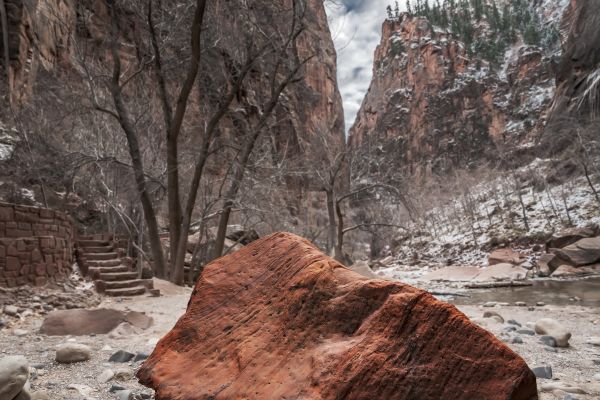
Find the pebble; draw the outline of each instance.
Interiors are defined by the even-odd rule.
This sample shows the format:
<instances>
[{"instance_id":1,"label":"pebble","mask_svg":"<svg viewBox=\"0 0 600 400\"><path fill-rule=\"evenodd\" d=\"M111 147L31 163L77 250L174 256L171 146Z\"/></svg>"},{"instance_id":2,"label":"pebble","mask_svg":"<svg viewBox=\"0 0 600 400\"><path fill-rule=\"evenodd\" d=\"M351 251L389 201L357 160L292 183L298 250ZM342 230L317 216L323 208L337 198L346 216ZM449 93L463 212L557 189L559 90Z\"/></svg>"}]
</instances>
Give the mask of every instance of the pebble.
<instances>
[{"instance_id":1,"label":"pebble","mask_svg":"<svg viewBox=\"0 0 600 400\"><path fill-rule=\"evenodd\" d=\"M553 374L552 373L552 368L549 366L539 366L541 367L536 367L532 369L536 377L544 379L552 379Z\"/></svg>"},{"instance_id":2,"label":"pebble","mask_svg":"<svg viewBox=\"0 0 600 400\"><path fill-rule=\"evenodd\" d=\"M517 344L521 344L523 343L523 339L519 336L517 335L512 338L511 343Z\"/></svg>"},{"instance_id":3,"label":"pebble","mask_svg":"<svg viewBox=\"0 0 600 400\"><path fill-rule=\"evenodd\" d=\"M149 354L147 353L142 352L138 352L133 360L134 363L146 360L149 356Z\"/></svg>"},{"instance_id":4,"label":"pebble","mask_svg":"<svg viewBox=\"0 0 600 400\"><path fill-rule=\"evenodd\" d=\"M519 322L513 319L510 319L506 322L509 324L514 325L520 327L522 326Z\"/></svg>"},{"instance_id":5,"label":"pebble","mask_svg":"<svg viewBox=\"0 0 600 400\"><path fill-rule=\"evenodd\" d=\"M556 347L556 341L554 337L548 335L544 335L540 337L540 341L546 345L550 347Z\"/></svg>"},{"instance_id":6,"label":"pebble","mask_svg":"<svg viewBox=\"0 0 600 400\"><path fill-rule=\"evenodd\" d=\"M67 343L59 346L56 351L56 355L55 360L60 363L73 363L85 361L89 360L91 357L91 349L87 346L82 344L72 343Z\"/></svg>"},{"instance_id":7,"label":"pebble","mask_svg":"<svg viewBox=\"0 0 600 400\"><path fill-rule=\"evenodd\" d=\"M536 303L536 306L542 307L546 305L544 302L542 302L540 301Z\"/></svg>"},{"instance_id":8,"label":"pebble","mask_svg":"<svg viewBox=\"0 0 600 400\"><path fill-rule=\"evenodd\" d=\"M569 347L569 340L571 337L571 332L559 322L551 318L544 318L539 320L535 324L535 332L541 335L547 335L551 336L555 339L557 347Z\"/></svg>"},{"instance_id":9,"label":"pebble","mask_svg":"<svg viewBox=\"0 0 600 400\"><path fill-rule=\"evenodd\" d=\"M504 323L504 319L499 313L492 311L487 311L483 314L483 318L492 318L496 320L496 321L500 323Z\"/></svg>"},{"instance_id":10,"label":"pebble","mask_svg":"<svg viewBox=\"0 0 600 400\"><path fill-rule=\"evenodd\" d=\"M522 302L518 301L520 302L515 302L515 305L520 307L524 307L528 305L524 302Z\"/></svg>"},{"instance_id":11,"label":"pebble","mask_svg":"<svg viewBox=\"0 0 600 400\"><path fill-rule=\"evenodd\" d=\"M557 353L557 349L553 347L548 346L544 346L544 349L549 352Z\"/></svg>"},{"instance_id":12,"label":"pebble","mask_svg":"<svg viewBox=\"0 0 600 400\"><path fill-rule=\"evenodd\" d=\"M115 394L118 398L120 400L129 400L133 398L133 393L130 391L132 390L122 390L115 392Z\"/></svg>"},{"instance_id":13,"label":"pebble","mask_svg":"<svg viewBox=\"0 0 600 400\"><path fill-rule=\"evenodd\" d=\"M600 337L591 337L585 342L588 344L595 346L600 346Z\"/></svg>"},{"instance_id":14,"label":"pebble","mask_svg":"<svg viewBox=\"0 0 600 400\"><path fill-rule=\"evenodd\" d=\"M130 380L133 378L133 372L128 369L124 368L120 368L114 371L114 379L117 381L122 382Z\"/></svg>"},{"instance_id":15,"label":"pebble","mask_svg":"<svg viewBox=\"0 0 600 400\"><path fill-rule=\"evenodd\" d=\"M108 361L111 362L120 363L124 363L128 362L134 358L135 356L134 354L123 350L119 350L110 357Z\"/></svg>"},{"instance_id":16,"label":"pebble","mask_svg":"<svg viewBox=\"0 0 600 400\"><path fill-rule=\"evenodd\" d=\"M23 389L29 377L29 368L27 360L22 356L8 356L0 359L0 399L14 399Z\"/></svg>"},{"instance_id":17,"label":"pebble","mask_svg":"<svg viewBox=\"0 0 600 400\"><path fill-rule=\"evenodd\" d=\"M3 310L3 313L9 316L13 316L14 317L18 315L18 309L16 306L10 305L6 305Z\"/></svg>"},{"instance_id":18,"label":"pebble","mask_svg":"<svg viewBox=\"0 0 600 400\"><path fill-rule=\"evenodd\" d=\"M110 369L104 369L101 374L97 377L97 381L101 383L106 383L113 379L115 375L114 371L113 371Z\"/></svg>"},{"instance_id":19,"label":"pebble","mask_svg":"<svg viewBox=\"0 0 600 400\"><path fill-rule=\"evenodd\" d=\"M509 332L516 331L517 329L518 328L512 325L508 325L503 328L504 331Z\"/></svg>"},{"instance_id":20,"label":"pebble","mask_svg":"<svg viewBox=\"0 0 600 400\"><path fill-rule=\"evenodd\" d=\"M14 329L12 333L13 333L14 336L21 337L25 336L29 334L29 331L21 329Z\"/></svg>"},{"instance_id":21,"label":"pebble","mask_svg":"<svg viewBox=\"0 0 600 400\"><path fill-rule=\"evenodd\" d=\"M535 334L535 332L534 331L529 329L523 328L524 329L519 329L518 328L517 333L527 335L534 336Z\"/></svg>"},{"instance_id":22,"label":"pebble","mask_svg":"<svg viewBox=\"0 0 600 400\"><path fill-rule=\"evenodd\" d=\"M563 400L577 400L579 399L571 394L567 393L564 397Z\"/></svg>"},{"instance_id":23,"label":"pebble","mask_svg":"<svg viewBox=\"0 0 600 400\"><path fill-rule=\"evenodd\" d=\"M113 384L109 390L110 393L117 393L115 392L126 390L126 388L124 386L116 384Z\"/></svg>"},{"instance_id":24,"label":"pebble","mask_svg":"<svg viewBox=\"0 0 600 400\"><path fill-rule=\"evenodd\" d=\"M495 307L497 303L498 302L489 301L491 302L487 302L483 304L483 307Z\"/></svg>"}]
</instances>

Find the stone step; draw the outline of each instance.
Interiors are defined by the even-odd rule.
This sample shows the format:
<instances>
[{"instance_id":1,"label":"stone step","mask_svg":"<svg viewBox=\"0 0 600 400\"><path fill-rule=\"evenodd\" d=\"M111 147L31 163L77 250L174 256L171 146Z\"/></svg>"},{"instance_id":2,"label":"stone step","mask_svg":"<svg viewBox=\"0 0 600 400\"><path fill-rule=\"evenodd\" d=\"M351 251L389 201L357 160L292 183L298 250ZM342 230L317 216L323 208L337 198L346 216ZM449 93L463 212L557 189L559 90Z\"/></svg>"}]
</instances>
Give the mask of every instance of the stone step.
<instances>
[{"instance_id":1,"label":"stone step","mask_svg":"<svg viewBox=\"0 0 600 400\"><path fill-rule=\"evenodd\" d=\"M119 266L101 267L90 267L88 270L88 275L93 279L97 279L101 274L105 274L125 272L131 272L130 268L125 265L117 265Z\"/></svg>"},{"instance_id":2,"label":"stone step","mask_svg":"<svg viewBox=\"0 0 600 400\"><path fill-rule=\"evenodd\" d=\"M103 273L98 276L99 281L100 280L107 281L119 281L132 280L137 279L138 274L136 273L138 272L116 272L114 273Z\"/></svg>"},{"instance_id":3,"label":"stone step","mask_svg":"<svg viewBox=\"0 0 600 400\"><path fill-rule=\"evenodd\" d=\"M77 240L77 245L82 248L94 247L101 246L107 246L111 244L109 241L103 240Z\"/></svg>"},{"instance_id":4,"label":"stone step","mask_svg":"<svg viewBox=\"0 0 600 400\"><path fill-rule=\"evenodd\" d=\"M104 293L105 295L115 297L135 296L144 294L147 292L147 288L143 286L137 286L131 288L111 289L107 289Z\"/></svg>"},{"instance_id":5,"label":"stone step","mask_svg":"<svg viewBox=\"0 0 600 400\"><path fill-rule=\"evenodd\" d=\"M87 264L89 268L98 267L114 267L119 266L121 265L121 261L120 259L108 260L90 260L86 258L86 264Z\"/></svg>"},{"instance_id":6,"label":"stone step","mask_svg":"<svg viewBox=\"0 0 600 400\"><path fill-rule=\"evenodd\" d=\"M116 289L130 288L139 287L144 287L148 289L153 289L153 279L132 279L134 280L114 281L103 281L101 280L95 281L97 287L100 286L105 290Z\"/></svg>"},{"instance_id":7,"label":"stone step","mask_svg":"<svg viewBox=\"0 0 600 400\"><path fill-rule=\"evenodd\" d=\"M118 253L114 252L109 252L111 253L86 253L84 257L88 260L90 261L111 260L117 259L119 258Z\"/></svg>"},{"instance_id":8,"label":"stone step","mask_svg":"<svg viewBox=\"0 0 600 400\"><path fill-rule=\"evenodd\" d=\"M82 251L87 255L88 254L100 254L111 253L115 252L112 245L106 245L104 246L100 246L82 247Z\"/></svg>"}]
</instances>

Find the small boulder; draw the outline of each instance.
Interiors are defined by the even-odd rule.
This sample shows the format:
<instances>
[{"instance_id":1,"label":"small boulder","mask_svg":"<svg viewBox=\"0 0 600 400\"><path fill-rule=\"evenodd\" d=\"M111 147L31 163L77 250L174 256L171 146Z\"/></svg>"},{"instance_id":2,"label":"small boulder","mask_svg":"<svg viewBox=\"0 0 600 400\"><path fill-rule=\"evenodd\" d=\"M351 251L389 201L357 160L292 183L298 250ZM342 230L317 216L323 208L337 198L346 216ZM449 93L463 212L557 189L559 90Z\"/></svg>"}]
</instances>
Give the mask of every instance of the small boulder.
<instances>
[{"instance_id":1,"label":"small boulder","mask_svg":"<svg viewBox=\"0 0 600 400\"><path fill-rule=\"evenodd\" d=\"M519 322L513 319L510 319L506 322L509 324L514 325L520 327L522 326Z\"/></svg>"},{"instance_id":2,"label":"small boulder","mask_svg":"<svg viewBox=\"0 0 600 400\"><path fill-rule=\"evenodd\" d=\"M12 305L8 305L4 306L3 312L5 315L12 316L14 317L18 315L18 309L16 306Z\"/></svg>"},{"instance_id":3,"label":"small boulder","mask_svg":"<svg viewBox=\"0 0 600 400\"><path fill-rule=\"evenodd\" d=\"M561 265L561 261L553 254L542 254L536 262L537 274L542 277L547 277L551 275L553 271L554 271Z\"/></svg>"},{"instance_id":4,"label":"small boulder","mask_svg":"<svg viewBox=\"0 0 600 400\"><path fill-rule=\"evenodd\" d=\"M9 356L0 359L0 399L13 399L22 391L29 377L29 368L27 360L22 356Z\"/></svg>"},{"instance_id":5,"label":"small boulder","mask_svg":"<svg viewBox=\"0 0 600 400\"><path fill-rule=\"evenodd\" d=\"M546 243L546 251L549 251L551 249L561 249L570 245L580 240L585 238L589 238L595 236L596 232L593 228L585 227L578 227L574 228L570 228L562 231L557 234L552 236Z\"/></svg>"},{"instance_id":6,"label":"small boulder","mask_svg":"<svg viewBox=\"0 0 600 400\"><path fill-rule=\"evenodd\" d=\"M538 367L532 368L532 370L536 376L536 377L544 379L552 379L552 368L549 366L542 366Z\"/></svg>"},{"instance_id":7,"label":"small boulder","mask_svg":"<svg viewBox=\"0 0 600 400\"><path fill-rule=\"evenodd\" d=\"M82 344L74 343L68 343L58 346L56 352L56 356L55 358L58 363L73 363L86 361L91 358L91 349L87 346Z\"/></svg>"},{"instance_id":8,"label":"small boulder","mask_svg":"<svg viewBox=\"0 0 600 400\"><path fill-rule=\"evenodd\" d=\"M511 343L516 344L523 344L523 339L519 336L517 335L512 338Z\"/></svg>"},{"instance_id":9,"label":"small boulder","mask_svg":"<svg viewBox=\"0 0 600 400\"><path fill-rule=\"evenodd\" d=\"M125 363L131 361L135 356L135 354L123 350L119 350L110 357L108 361L110 362L119 363Z\"/></svg>"},{"instance_id":10,"label":"small boulder","mask_svg":"<svg viewBox=\"0 0 600 400\"><path fill-rule=\"evenodd\" d=\"M504 323L504 319L499 313L492 311L487 311L483 313L483 318L492 318L499 322L500 323Z\"/></svg>"},{"instance_id":11,"label":"small boulder","mask_svg":"<svg viewBox=\"0 0 600 400\"><path fill-rule=\"evenodd\" d=\"M588 238L582 239L562 249L555 249L554 252L557 256L567 264L574 266L581 266L588 265L600 262L600 237L595 237L593 238Z\"/></svg>"},{"instance_id":12,"label":"small boulder","mask_svg":"<svg viewBox=\"0 0 600 400\"><path fill-rule=\"evenodd\" d=\"M502 264L506 263L516 265L526 261L526 257L523 255L513 250L508 248L498 249L494 251L489 255L488 262L490 266L498 264Z\"/></svg>"},{"instance_id":13,"label":"small boulder","mask_svg":"<svg viewBox=\"0 0 600 400\"><path fill-rule=\"evenodd\" d=\"M555 347L557 346L555 338L551 336L547 335L542 335L539 340L547 346L551 347Z\"/></svg>"},{"instance_id":14,"label":"small boulder","mask_svg":"<svg viewBox=\"0 0 600 400\"><path fill-rule=\"evenodd\" d=\"M571 337L571 332L560 323L552 318L544 318L539 320L535 324L535 332L541 335L546 335L551 336L555 339L557 347L569 347L569 340Z\"/></svg>"}]
</instances>

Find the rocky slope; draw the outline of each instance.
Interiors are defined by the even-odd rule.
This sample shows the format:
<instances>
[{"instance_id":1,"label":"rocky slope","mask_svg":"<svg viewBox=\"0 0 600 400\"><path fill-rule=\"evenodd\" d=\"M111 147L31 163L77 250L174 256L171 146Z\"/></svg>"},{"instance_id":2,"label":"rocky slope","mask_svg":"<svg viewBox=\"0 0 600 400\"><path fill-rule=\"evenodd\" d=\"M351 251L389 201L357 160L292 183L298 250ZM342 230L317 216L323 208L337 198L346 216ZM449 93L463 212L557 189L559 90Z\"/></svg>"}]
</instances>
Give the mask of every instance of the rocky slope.
<instances>
[{"instance_id":1,"label":"rocky slope","mask_svg":"<svg viewBox=\"0 0 600 400\"><path fill-rule=\"evenodd\" d=\"M513 154L525 154L531 151L532 142L545 123L545 112L553 97L555 88L555 49L551 46L526 45L523 40L525 33L518 31L505 48L501 48L497 62L491 61L477 47L478 43L484 43L489 47L496 39L490 31L492 23L484 18L480 21L469 20L475 30L472 46L466 45L452 27L443 28L433 25L425 16L403 13L384 22L381 41L375 53L372 82L350 133L353 145L358 146L368 144L370 148L388 154L387 159L422 177L432 173L442 174L456 167L470 167L486 161L496 162ZM545 30L558 25L558 18L566 4L561 0L554 0L535 3L531 12L537 13Z\"/></svg>"}]
</instances>

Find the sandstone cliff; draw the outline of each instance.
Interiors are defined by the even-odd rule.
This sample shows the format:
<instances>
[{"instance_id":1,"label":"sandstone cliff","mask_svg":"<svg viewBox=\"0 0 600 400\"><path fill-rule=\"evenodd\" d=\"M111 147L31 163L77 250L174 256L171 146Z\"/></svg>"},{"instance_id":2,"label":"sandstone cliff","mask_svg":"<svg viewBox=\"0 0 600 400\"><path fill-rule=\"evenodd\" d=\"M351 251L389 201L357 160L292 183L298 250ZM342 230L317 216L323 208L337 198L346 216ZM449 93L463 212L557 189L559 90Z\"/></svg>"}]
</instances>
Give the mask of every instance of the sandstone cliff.
<instances>
[{"instance_id":1,"label":"sandstone cliff","mask_svg":"<svg viewBox=\"0 0 600 400\"><path fill-rule=\"evenodd\" d=\"M375 52L372 82L350 133L352 144L358 147L365 145L373 150L382 145L382 157L421 177L431 174L444 174L456 167L470 167L490 161L494 163L513 154L527 153L533 145L532 140L545 122L545 112L554 94L554 68L556 56L553 49L524 44L519 32L515 33L514 41L501 51L498 62L491 62L476 50L477 40L494 43L486 20L471 22L475 28L475 45L467 46L451 30L434 26L427 18L404 13L383 23L381 42ZM540 18L548 18L550 23L554 23L561 10L561 1L546 2L539 5Z\"/></svg>"},{"instance_id":2,"label":"sandstone cliff","mask_svg":"<svg viewBox=\"0 0 600 400\"><path fill-rule=\"evenodd\" d=\"M62 0L4 0L9 14L10 63L7 82L3 72L0 84L11 89L11 102L18 118L9 111L8 99L4 98L0 116L6 131L27 130L34 139L31 150L16 138L11 143L16 143L15 156L5 162L3 183L13 182L24 171L61 162L53 167L21 178L17 186L34 185L35 198L41 200L36 177L41 177L56 193L74 185L70 179L73 155L96 158L105 156L128 162L125 143L117 125L91 110L91 97L86 76L90 74L99 86L103 76L110 76L111 57L109 51L111 32L107 0L88 0L77 2ZM284 92L266 136L276 163L281 156L301 155L302 151L310 151L311 136L326 135L333 148L341 148L344 140L343 111L336 78L336 55L322 0L307 0L303 20L305 28L294 51L299 59L312 57L305 67L301 78ZM258 26L269 27L268 33L282 31L281 40L290 28L289 20L281 10L292 7L290 0L275 4L267 1L209 2L207 24L203 34L207 49L198 79L203 89L192 94L188 116L182 135L184 164L193 158L198 135L194 128L203 124L208 110L215 106L223 95L222 78L234 68L243 54L246 33L241 22L240 8L246 7L250 14L244 17ZM146 11L147 2L114 2L118 10L118 33L121 44L120 53L125 70L133 71L146 63L148 67L129 90L143 100L151 118L142 121L147 127L141 129L143 151L149 175L160 176L165 167L165 160L159 154L164 143L160 105L149 59L153 53L147 36ZM155 18L164 46L165 57L174 61L166 66L170 74L167 87L174 94L183 80L189 56L189 39L190 13L181 12L195 2L163 1L166 11ZM234 118L236 113L250 119L260 114L259 104L264 103L269 93L269 73L264 64L275 62L267 58L254 67L221 126L221 138L235 144L240 135ZM210 166L212 174L220 174L225 169L221 160ZM2 149L10 148L3 142Z\"/></svg>"}]
</instances>

